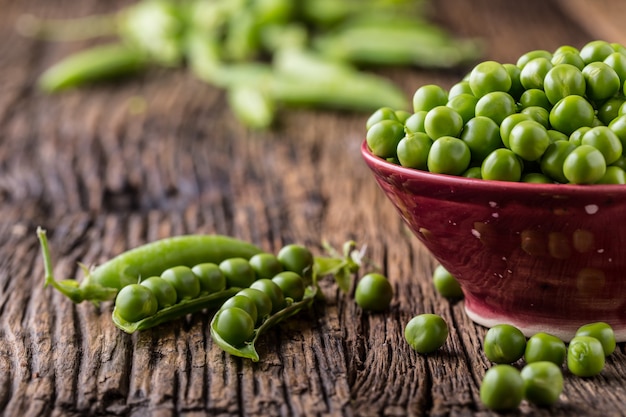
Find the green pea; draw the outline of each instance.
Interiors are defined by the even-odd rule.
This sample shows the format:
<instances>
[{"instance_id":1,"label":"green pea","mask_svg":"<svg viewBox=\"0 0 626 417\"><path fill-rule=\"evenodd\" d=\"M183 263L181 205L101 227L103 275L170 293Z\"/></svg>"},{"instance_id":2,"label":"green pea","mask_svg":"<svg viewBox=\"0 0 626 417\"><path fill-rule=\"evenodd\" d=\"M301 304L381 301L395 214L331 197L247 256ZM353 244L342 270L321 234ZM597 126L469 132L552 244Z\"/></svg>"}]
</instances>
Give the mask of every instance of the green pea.
<instances>
[{"instance_id":1,"label":"green pea","mask_svg":"<svg viewBox=\"0 0 626 417\"><path fill-rule=\"evenodd\" d=\"M521 69L517 65L506 63L502 65L507 71L511 80L511 86L508 91L508 92L514 99L518 100L521 96L525 90L520 80Z\"/></svg>"},{"instance_id":2,"label":"green pea","mask_svg":"<svg viewBox=\"0 0 626 417\"><path fill-rule=\"evenodd\" d=\"M563 172L563 166L565 159L576 147L576 145L568 141L558 141L549 145L540 161L541 171L554 180L561 183L567 183L568 181Z\"/></svg>"},{"instance_id":3,"label":"green pea","mask_svg":"<svg viewBox=\"0 0 626 417\"><path fill-rule=\"evenodd\" d=\"M466 171L462 173L462 176L467 178L482 179L481 171L481 167L471 167L466 170Z\"/></svg>"},{"instance_id":4,"label":"green pea","mask_svg":"<svg viewBox=\"0 0 626 417\"><path fill-rule=\"evenodd\" d=\"M158 276L153 276L141 281L140 284L148 288L153 293L157 300L159 310L165 307L173 305L177 302L177 293L174 287L169 282Z\"/></svg>"},{"instance_id":5,"label":"green pea","mask_svg":"<svg viewBox=\"0 0 626 417\"><path fill-rule=\"evenodd\" d=\"M461 134L461 138L469 147L471 154L471 159L476 163L480 163L493 151L503 146L500 134L500 126L490 118L482 116L478 116L468 121Z\"/></svg>"},{"instance_id":6,"label":"green pea","mask_svg":"<svg viewBox=\"0 0 626 417\"><path fill-rule=\"evenodd\" d=\"M575 336L570 342L568 346L567 359L567 365L570 372L576 376L585 377L589 377L597 375L602 371L605 365L605 353L601 342L594 337L588 336Z\"/></svg>"},{"instance_id":7,"label":"green pea","mask_svg":"<svg viewBox=\"0 0 626 417\"><path fill-rule=\"evenodd\" d=\"M563 133L553 129L548 129L548 135L549 133L551 143L553 143L557 141L567 141L569 140L568 136Z\"/></svg>"},{"instance_id":8,"label":"green pea","mask_svg":"<svg viewBox=\"0 0 626 417\"><path fill-rule=\"evenodd\" d=\"M434 286L438 293L444 297L449 298L459 298L463 297L462 289L460 285L455 276L450 273L446 268L439 264L434 270L432 278Z\"/></svg>"},{"instance_id":9,"label":"green pea","mask_svg":"<svg viewBox=\"0 0 626 417\"><path fill-rule=\"evenodd\" d=\"M358 306L364 310L373 311L383 311L389 308L389 306L393 297L393 288L387 278L381 274L377 273L369 273L364 276L358 281L355 292L355 300Z\"/></svg>"},{"instance_id":10,"label":"green pea","mask_svg":"<svg viewBox=\"0 0 626 417\"><path fill-rule=\"evenodd\" d=\"M438 106L428 111L424 121L424 126L426 134L434 140L444 136L458 137L463 127L463 117L452 108L445 106Z\"/></svg>"},{"instance_id":11,"label":"green pea","mask_svg":"<svg viewBox=\"0 0 626 417\"><path fill-rule=\"evenodd\" d=\"M608 323L602 322L594 322L581 326L575 333L576 336L589 336L598 339L602 345L605 356L608 356L613 353L616 347L616 341L614 332L612 328Z\"/></svg>"},{"instance_id":12,"label":"green pea","mask_svg":"<svg viewBox=\"0 0 626 417\"><path fill-rule=\"evenodd\" d=\"M626 115L621 115L617 117L609 123L608 127L615 133L622 143L622 148L626 150Z\"/></svg>"},{"instance_id":13,"label":"green pea","mask_svg":"<svg viewBox=\"0 0 626 417\"><path fill-rule=\"evenodd\" d=\"M550 105L554 105L561 99L570 95L574 95L583 96L586 91L586 84L584 75L579 68L569 64L559 64L550 69L546 75L544 81L544 88L546 97ZM545 108L550 109L550 107Z\"/></svg>"},{"instance_id":14,"label":"green pea","mask_svg":"<svg viewBox=\"0 0 626 417\"><path fill-rule=\"evenodd\" d=\"M253 289L257 289L265 293L271 300L272 306L271 315L279 311L285 307L286 303L284 295L280 287L273 281L270 279L264 278L256 281L249 287Z\"/></svg>"},{"instance_id":15,"label":"green pea","mask_svg":"<svg viewBox=\"0 0 626 417\"><path fill-rule=\"evenodd\" d=\"M165 270L161 275L161 277L172 285L176 291L178 301L196 298L200 293L200 282L198 278L189 267L183 266L177 266Z\"/></svg>"},{"instance_id":16,"label":"green pea","mask_svg":"<svg viewBox=\"0 0 626 417\"><path fill-rule=\"evenodd\" d=\"M613 68L603 62L591 62L584 67L582 71L586 84L586 94L588 98L595 101L599 101L607 99L615 95L621 88L620 78Z\"/></svg>"},{"instance_id":17,"label":"green pea","mask_svg":"<svg viewBox=\"0 0 626 417\"><path fill-rule=\"evenodd\" d=\"M250 316L255 323L257 322L258 314L256 303L250 298L243 295L234 295L228 299L222 304L221 309L225 309L235 307L239 308L243 310L250 315Z\"/></svg>"},{"instance_id":18,"label":"green pea","mask_svg":"<svg viewBox=\"0 0 626 417\"><path fill-rule=\"evenodd\" d=\"M367 130L366 135L366 140L369 147L373 154L382 158L394 157L398 143L404 135L404 125L397 120L383 120L376 123Z\"/></svg>"},{"instance_id":19,"label":"green pea","mask_svg":"<svg viewBox=\"0 0 626 417\"><path fill-rule=\"evenodd\" d=\"M214 327L219 336L228 343L233 346L240 346L251 339L254 333L254 321L248 313L240 308L234 307L219 309L214 318Z\"/></svg>"},{"instance_id":20,"label":"green pea","mask_svg":"<svg viewBox=\"0 0 626 417\"><path fill-rule=\"evenodd\" d=\"M257 319L256 324L259 324L271 315L272 309L272 302L269 296L264 292L258 289L252 288L245 288L241 290L235 295L240 295L245 296L249 298L255 302L257 309Z\"/></svg>"},{"instance_id":21,"label":"green pea","mask_svg":"<svg viewBox=\"0 0 626 417\"><path fill-rule=\"evenodd\" d=\"M595 40L589 42L583 46L580 50L580 55L584 62L587 64L598 61L602 61L605 59L615 51L612 46L608 42L600 40Z\"/></svg>"},{"instance_id":22,"label":"green pea","mask_svg":"<svg viewBox=\"0 0 626 417\"><path fill-rule=\"evenodd\" d=\"M521 182L538 184L550 184L555 182L549 177L548 176L541 173L532 172L528 172L530 173L523 174L521 180L520 179Z\"/></svg>"},{"instance_id":23,"label":"green pea","mask_svg":"<svg viewBox=\"0 0 626 417\"><path fill-rule=\"evenodd\" d=\"M415 92L412 100L413 104L413 108L414 112L424 111L428 111L437 106L444 106L448 100L448 94L442 87L434 84L430 84L419 87Z\"/></svg>"},{"instance_id":24,"label":"green pea","mask_svg":"<svg viewBox=\"0 0 626 417\"><path fill-rule=\"evenodd\" d=\"M576 146L580 146L582 142L582 138L585 133L591 129L591 127L589 126L584 126L577 129L569 135L569 142L575 145Z\"/></svg>"},{"instance_id":25,"label":"green pea","mask_svg":"<svg viewBox=\"0 0 626 417\"><path fill-rule=\"evenodd\" d=\"M515 113L516 109L516 103L512 96L505 92L493 92L487 93L479 99L476 105L475 112L475 116L484 116L490 118L499 125L500 125L505 118L510 115Z\"/></svg>"},{"instance_id":26,"label":"green pea","mask_svg":"<svg viewBox=\"0 0 626 417\"><path fill-rule=\"evenodd\" d=\"M606 162L601 152L593 146L587 145L580 145L571 151L564 160L563 168L563 172L568 181L574 184L593 184L605 175L606 169Z\"/></svg>"},{"instance_id":27,"label":"green pea","mask_svg":"<svg viewBox=\"0 0 626 417\"><path fill-rule=\"evenodd\" d=\"M418 132L425 133L425 129L424 124L425 118L428 112L426 111L421 111L414 113L405 121L404 125L404 129L406 133L416 133Z\"/></svg>"},{"instance_id":28,"label":"green pea","mask_svg":"<svg viewBox=\"0 0 626 417\"><path fill-rule=\"evenodd\" d=\"M531 403L541 406L549 406L556 403L563 389L564 380L560 366L550 361L538 361L524 366L520 372L523 382L523 387L524 397Z\"/></svg>"},{"instance_id":29,"label":"green pea","mask_svg":"<svg viewBox=\"0 0 626 417\"><path fill-rule=\"evenodd\" d=\"M603 62L609 66L615 71L618 76L620 80L620 85L623 86L626 81L626 56L622 53L618 52L614 52L606 57Z\"/></svg>"},{"instance_id":30,"label":"green pea","mask_svg":"<svg viewBox=\"0 0 626 417\"><path fill-rule=\"evenodd\" d=\"M448 98L448 100L450 100L458 95L463 94L468 94L473 95L473 93L469 83L469 81L460 81L455 84L449 89Z\"/></svg>"},{"instance_id":31,"label":"green pea","mask_svg":"<svg viewBox=\"0 0 626 417\"><path fill-rule=\"evenodd\" d=\"M415 169L423 170L427 170L427 166L428 154L433 143L432 139L425 133L416 132L408 134L398 143L397 152L398 160L402 166Z\"/></svg>"},{"instance_id":32,"label":"green pea","mask_svg":"<svg viewBox=\"0 0 626 417\"><path fill-rule=\"evenodd\" d=\"M516 124L522 121L527 120L533 120L531 116L527 114L521 113L515 113L508 116L501 122L500 127L500 136L503 143L505 147L510 148L509 139L510 132Z\"/></svg>"},{"instance_id":33,"label":"green pea","mask_svg":"<svg viewBox=\"0 0 626 417\"><path fill-rule=\"evenodd\" d=\"M554 106L550 112L549 119L550 124L554 129L558 130L567 135L569 135L577 129L584 126L590 126L593 122L595 115L595 111L592 105L583 97L575 95L570 95L558 101Z\"/></svg>"},{"instance_id":34,"label":"green pea","mask_svg":"<svg viewBox=\"0 0 626 417\"><path fill-rule=\"evenodd\" d=\"M255 272L258 278L271 278L277 274L283 271L283 267L279 260L277 256L269 253L260 253L252 256L249 261L250 265Z\"/></svg>"},{"instance_id":35,"label":"green pea","mask_svg":"<svg viewBox=\"0 0 626 417\"><path fill-rule=\"evenodd\" d=\"M580 70L584 69L585 64L579 53L570 51L565 51L565 52L553 55L551 62L555 68L557 65L570 65ZM545 83L544 86L545 89Z\"/></svg>"},{"instance_id":36,"label":"green pea","mask_svg":"<svg viewBox=\"0 0 626 417\"><path fill-rule=\"evenodd\" d=\"M527 341L523 359L528 363L547 361L553 362L555 364L561 366L565 360L566 354L566 347L564 342L557 337L547 333L540 332L531 336Z\"/></svg>"},{"instance_id":37,"label":"green pea","mask_svg":"<svg viewBox=\"0 0 626 417\"><path fill-rule=\"evenodd\" d=\"M222 271L216 263L202 263L192 267L192 272L198 277L202 293L212 294L224 290L226 287L226 279Z\"/></svg>"},{"instance_id":38,"label":"green pea","mask_svg":"<svg viewBox=\"0 0 626 417\"><path fill-rule=\"evenodd\" d=\"M531 60L525 64L523 68L521 68L520 79L522 86L526 89L543 89L545 76L552 68L551 58L539 57Z\"/></svg>"},{"instance_id":39,"label":"green pea","mask_svg":"<svg viewBox=\"0 0 626 417\"><path fill-rule=\"evenodd\" d=\"M521 113L529 115L531 119L539 123L546 129L550 129L549 115L549 111L542 107L538 106L531 106L521 110Z\"/></svg>"},{"instance_id":40,"label":"green pea","mask_svg":"<svg viewBox=\"0 0 626 417\"><path fill-rule=\"evenodd\" d=\"M509 144L510 148L515 154L528 161L535 161L540 159L550 144L550 139L547 131L545 127L539 123L534 121L522 121L515 126L511 131L509 135Z\"/></svg>"},{"instance_id":41,"label":"green pea","mask_svg":"<svg viewBox=\"0 0 626 417\"><path fill-rule=\"evenodd\" d=\"M592 146L601 152L607 165L609 165L616 161L621 157L623 148L622 149L622 144L618 137L609 127L603 126L597 126L590 129L584 133L581 139L581 145L588 145Z\"/></svg>"},{"instance_id":42,"label":"green pea","mask_svg":"<svg viewBox=\"0 0 626 417\"><path fill-rule=\"evenodd\" d=\"M607 126L611 124L612 121L620 116L619 111L626 100L624 97L619 97L615 96L617 97L612 97L603 102L598 109L597 117L602 123L602 124Z\"/></svg>"},{"instance_id":43,"label":"green pea","mask_svg":"<svg viewBox=\"0 0 626 417\"><path fill-rule=\"evenodd\" d=\"M434 352L443 346L448 336L449 330L446 322L440 315L425 313L414 317L406 324L404 333L405 339L408 342L412 349L421 354L426 354Z\"/></svg>"},{"instance_id":44,"label":"green pea","mask_svg":"<svg viewBox=\"0 0 626 417\"><path fill-rule=\"evenodd\" d=\"M513 181L515 182L521 180L522 170L522 164L519 158L511 149L501 148L495 150L486 157L481 166L481 177L486 180Z\"/></svg>"},{"instance_id":45,"label":"green pea","mask_svg":"<svg viewBox=\"0 0 626 417\"><path fill-rule=\"evenodd\" d=\"M115 303L115 307L120 316L125 320L129 322L135 322L151 316L155 314L158 308L158 301L156 297L148 287L137 284L130 284L121 288L116 297Z\"/></svg>"},{"instance_id":46,"label":"green pea","mask_svg":"<svg viewBox=\"0 0 626 417\"><path fill-rule=\"evenodd\" d=\"M522 108L525 108L533 106L538 106L549 110L551 108L551 104L546 94L547 93L540 89L530 89L523 92L520 97L519 103ZM584 93L584 89L582 92Z\"/></svg>"},{"instance_id":47,"label":"green pea","mask_svg":"<svg viewBox=\"0 0 626 417\"><path fill-rule=\"evenodd\" d=\"M488 408L494 411L508 411L515 410L520 404L524 395L524 382L518 369L508 364L499 364L488 369L483 378L480 387L480 394L481 402Z\"/></svg>"},{"instance_id":48,"label":"green pea","mask_svg":"<svg viewBox=\"0 0 626 417\"><path fill-rule=\"evenodd\" d=\"M389 107L381 107L369 116L366 122L366 129L369 129L376 123L383 120L392 120L399 121L395 110Z\"/></svg>"},{"instance_id":49,"label":"green pea","mask_svg":"<svg viewBox=\"0 0 626 417\"><path fill-rule=\"evenodd\" d=\"M231 258L223 261L218 265L224 275L227 283L227 287L234 287L245 288L250 286L256 279L256 274L246 258Z\"/></svg>"},{"instance_id":50,"label":"green pea","mask_svg":"<svg viewBox=\"0 0 626 417\"><path fill-rule=\"evenodd\" d=\"M314 261L313 255L309 249L301 245L295 244L289 244L280 249L277 255L278 260L283 266L284 270L295 272L304 278L311 277Z\"/></svg>"},{"instance_id":51,"label":"green pea","mask_svg":"<svg viewBox=\"0 0 626 417\"><path fill-rule=\"evenodd\" d=\"M510 90L512 83L510 76L506 68L501 64L495 61L485 61L476 65L469 74L469 84L473 94L478 97L481 97L488 93L496 91L505 92Z\"/></svg>"},{"instance_id":52,"label":"green pea","mask_svg":"<svg viewBox=\"0 0 626 417\"><path fill-rule=\"evenodd\" d=\"M486 333L483 344L485 356L491 361L498 364L509 364L515 362L524 356L526 345L526 339L523 333L517 327L507 324L499 324L490 328Z\"/></svg>"},{"instance_id":53,"label":"green pea","mask_svg":"<svg viewBox=\"0 0 626 417\"><path fill-rule=\"evenodd\" d=\"M607 166L605 174L594 184L626 184L626 171L622 168L618 166L612 166Z\"/></svg>"},{"instance_id":54,"label":"green pea","mask_svg":"<svg viewBox=\"0 0 626 417\"><path fill-rule=\"evenodd\" d=\"M434 173L455 175L459 175L468 168L471 158L471 153L467 144L460 139L449 136L445 136L439 138L433 142L427 159L427 163L429 171Z\"/></svg>"},{"instance_id":55,"label":"green pea","mask_svg":"<svg viewBox=\"0 0 626 417\"><path fill-rule=\"evenodd\" d=\"M405 123L409 116L410 118L411 114L413 114L405 110L396 110L395 113L396 117L401 123Z\"/></svg>"},{"instance_id":56,"label":"green pea","mask_svg":"<svg viewBox=\"0 0 626 417\"><path fill-rule=\"evenodd\" d=\"M277 284L283 293L286 298L290 298L294 301L300 301L304 296L306 290L304 281L302 277L296 273L291 271L285 271L278 274L272 278L272 281Z\"/></svg>"},{"instance_id":57,"label":"green pea","mask_svg":"<svg viewBox=\"0 0 626 417\"><path fill-rule=\"evenodd\" d=\"M459 94L449 99L449 100L446 106L451 108L457 113L461 116L463 123L466 123L470 120L475 116L475 108L478 101L478 98L471 94Z\"/></svg>"},{"instance_id":58,"label":"green pea","mask_svg":"<svg viewBox=\"0 0 626 417\"><path fill-rule=\"evenodd\" d=\"M547 60L552 60L552 55L549 51L545 50L535 50L522 54L517 60L516 64L521 70L531 61L536 58L543 58Z\"/></svg>"}]
</instances>

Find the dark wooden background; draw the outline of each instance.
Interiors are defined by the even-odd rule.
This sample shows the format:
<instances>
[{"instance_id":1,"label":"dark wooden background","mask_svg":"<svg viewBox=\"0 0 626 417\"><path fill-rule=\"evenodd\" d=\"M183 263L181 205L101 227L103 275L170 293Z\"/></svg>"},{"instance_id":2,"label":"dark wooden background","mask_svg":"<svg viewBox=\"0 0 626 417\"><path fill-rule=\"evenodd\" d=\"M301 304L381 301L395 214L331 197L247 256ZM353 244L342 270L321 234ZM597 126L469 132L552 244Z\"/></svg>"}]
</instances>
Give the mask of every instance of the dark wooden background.
<instances>
[{"instance_id":1,"label":"dark wooden background","mask_svg":"<svg viewBox=\"0 0 626 417\"><path fill-rule=\"evenodd\" d=\"M277 130L251 134L234 120L226 105L223 93L190 77L184 70L157 70L117 85L101 85L53 96L42 96L32 85L41 71L65 55L85 47L87 43L52 44L23 39L12 30L16 18L24 12L51 17L71 17L114 10L125 1L0 0L0 408L3 416L153 415L330 416L447 416L492 415L479 402L479 383L489 364L480 351L485 330L466 319L462 302L451 304L435 294L429 279L435 262L407 231L358 155L367 115L298 109L283 112ZM304 243L320 253L323 238L337 245L350 238L367 245L371 259L383 266L397 293L389 311L382 314L364 314L328 280L322 282L327 301L272 330L260 343L261 362L253 363L226 355L211 343L207 325L210 317L201 314L131 336L116 329L110 319L111 303L96 308L86 303L77 306L50 289L43 289L43 270L35 232L37 224L49 230L57 277L80 277L77 261L96 265L125 250L156 239L184 233L222 233L249 240L272 252L291 242ZM509 63L530 49L553 49L562 44L580 46L596 37L624 43L626 8L621 0L571 1L435 0L432 18L458 35L481 36L488 42L485 57ZM567 377L560 403L550 409L538 409L525 403L512 415L601 416L626 415L626 356L621 343L600 376L586 379ZM402 337L404 325L415 313L438 312L450 323L451 335L442 350L426 358L411 351ZM391 69L383 71L410 94L420 85L433 82L449 87L466 71L434 71Z\"/></svg>"}]
</instances>

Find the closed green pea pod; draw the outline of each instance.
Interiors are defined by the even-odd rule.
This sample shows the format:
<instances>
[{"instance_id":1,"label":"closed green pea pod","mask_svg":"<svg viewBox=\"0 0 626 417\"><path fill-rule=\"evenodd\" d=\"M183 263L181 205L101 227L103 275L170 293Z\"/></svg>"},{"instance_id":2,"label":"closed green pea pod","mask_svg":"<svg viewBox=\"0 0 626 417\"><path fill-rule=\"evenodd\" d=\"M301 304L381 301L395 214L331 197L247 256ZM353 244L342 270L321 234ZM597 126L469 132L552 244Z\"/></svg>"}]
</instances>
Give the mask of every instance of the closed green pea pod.
<instances>
[{"instance_id":1,"label":"closed green pea pod","mask_svg":"<svg viewBox=\"0 0 626 417\"><path fill-rule=\"evenodd\" d=\"M170 283L175 288L177 295L177 300L179 301L187 299L192 299L196 297L200 294L200 282L197 276L192 272L191 268L184 266L177 266L166 270L161 274L161 278Z\"/></svg>"},{"instance_id":2,"label":"closed green pea pod","mask_svg":"<svg viewBox=\"0 0 626 417\"><path fill-rule=\"evenodd\" d=\"M160 277L154 276L140 282L140 284L148 288L155 296L158 302L158 310L172 305L177 302L177 293L175 288L167 281Z\"/></svg>"},{"instance_id":3,"label":"closed green pea pod","mask_svg":"<svg viewBox=\"0 0 626 417\"><path fill-rule=\"evenodd\" d=\"M222 271L216 263L203 263L194 266L191 271L198 277L201 288L201 293L209 293L209 294L221 291L226 288L226 279Z\"/></svg>"},{"instance_id":4,"label":"closed green pea pod","mask_svg":"<svg viewBox=\"0 0 626 417\"><path fill-rule=\"evenodd\" d=\"M53 65L42 74L38 81L38 85L41 90L51 93L92 82L115 78L133 73L145 68L149 64L146 56L136 49L124 44L107 44L76 53Z\"/></svg>"},{"instance_id":5,"label":"closed green pea pod","mask_svg":"<svg viewBox=\"0 0 626 417\"><path fill-rule=\"evenodd\" d=\"M250 243L231 237L219 235L185 235L162 239L129 250L90 270L85 267L86 277L80 284L74 279L56 281L52 273L53 268L46 233L43 229L38 228L37 233L41 246L45 271L45 285L50 285L78 304L86 299L95 302L113 299L119 290L129 284L137 283L141 277L159 276L166 269L177 266L186 266L190 267L205 262L213 262L218 263L226 259L237 257L248 259L255 254L262 252L260 248Z\"/></svg>"}]
</instances>

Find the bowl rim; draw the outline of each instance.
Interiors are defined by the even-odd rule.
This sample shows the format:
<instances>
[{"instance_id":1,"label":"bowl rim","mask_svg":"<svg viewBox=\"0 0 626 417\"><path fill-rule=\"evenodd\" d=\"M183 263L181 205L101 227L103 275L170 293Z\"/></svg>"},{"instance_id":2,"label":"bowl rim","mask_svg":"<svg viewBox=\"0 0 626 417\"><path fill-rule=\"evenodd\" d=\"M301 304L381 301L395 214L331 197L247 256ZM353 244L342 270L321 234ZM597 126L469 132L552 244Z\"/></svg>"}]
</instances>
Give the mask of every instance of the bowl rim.
<instances>
[{"instance_id":1,"label":"bowl rim","mask_svg":"<svg viewBox=\"0 0 626 417\"><path fill-rule=\"evenodd\" d=\"M450 187L455 186L471 187L473 189L488 192L509 192L513 191L531 193L542 193L565 195L575 194L579 195L597 195L622 193L626 194L626 185L618 184L565 184L557 183L549 184L477 179L447 174L440 174L406 167L393 163L373 154L367 145L367 141L363 140L361 147L361 154L367 164L373 169L384 170L388 174L396 174L412 179L426 181L431 184Z\"/></svg>"}]
</instances>

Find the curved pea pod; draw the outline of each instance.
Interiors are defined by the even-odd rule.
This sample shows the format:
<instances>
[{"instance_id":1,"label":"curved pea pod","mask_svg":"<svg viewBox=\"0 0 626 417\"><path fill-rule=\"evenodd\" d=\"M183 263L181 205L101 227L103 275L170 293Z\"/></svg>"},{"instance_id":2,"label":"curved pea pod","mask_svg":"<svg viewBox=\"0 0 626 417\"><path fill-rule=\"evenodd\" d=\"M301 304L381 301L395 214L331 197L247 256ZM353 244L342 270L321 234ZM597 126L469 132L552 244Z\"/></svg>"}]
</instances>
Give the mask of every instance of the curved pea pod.
<instances>
[{"instance_id":1,"label":"curved pea pod","mask_svg":"<svg viewBox=\"0 0 626 417\"><path fill-rule=\"evenodd\" d=\"M236 356L250 359L255 362L259 361L260 357L256 349L255 344L259 337L272 327L294 315L312 306L317 296L319 289L315 282L313 285L308 287L302 300L293 303L289 298L289 304L284 308L268 317L259 327L255 328L251 339L241 346L235 346L229 343L223 338L220 335L216 328L216 321L217 315L213 317L210 326L210 331L212 339L221 349L230 354Z\"/></svg>"},{"instance_id":2,"label":"curved pea pod","mask_svg":"<svg viewBox=\"0 0 626 417\"><path fill-rule=\"evenodd\" d=\"M96 46L89 49L78 52L63 59L46 70L38 79L38 87L42 90L50 93L99 81L108 80L135 73L147 67L149 60L146 55L134 48L122 43L115 43Z\"/></svg>"},{"instance_id":3,"label":"curved pea pod","mask_svg":"<svg viewBox=\"0 0 626 417\"><path fill-rule=\"evenodd\" d=\"M238 257L248 259L263 250L253 244L231 237L220 235L183 235L163 239L134 248L119 255L91 270L86 267L82 266L86 276L80 283L72 278L57 282L53 276L53 268L45 230L38 228L37 233L41 246L45 270L45 286L50 285L78 304L85 300L96 302L113 299L119 290L129 284L137 283L140 279L159 275L166 269L181 265L191 267L198 264L208 262L218 263L226 259Z\"/></svg>"},{"instance_id":4,"label":"curved pea pod","mask_svg":"<svg viewBox=\"0 0 626 417\"><path fill-rule=\"evenodd\" d=\"M242 288L232 287L221 291L200 296L193 299L183 300L171 306L158 310L155 314L140 320L133 322L124 320L115 306L112 315L112 320L116 326L127 333L132 333L136 331L145 330L156 326L205 309L217 309L229 298L235 295Z\"/></svg>"}]
</instances>

